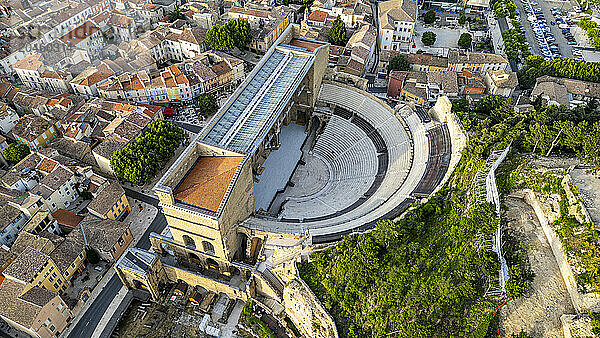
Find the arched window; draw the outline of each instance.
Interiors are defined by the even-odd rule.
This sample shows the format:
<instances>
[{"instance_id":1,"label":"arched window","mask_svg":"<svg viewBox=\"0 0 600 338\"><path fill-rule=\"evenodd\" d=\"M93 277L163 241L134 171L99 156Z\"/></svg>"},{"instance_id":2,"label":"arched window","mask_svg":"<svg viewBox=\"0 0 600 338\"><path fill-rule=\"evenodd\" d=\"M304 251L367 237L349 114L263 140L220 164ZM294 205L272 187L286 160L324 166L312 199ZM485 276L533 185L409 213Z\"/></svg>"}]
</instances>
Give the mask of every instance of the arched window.
<instances>
[{"instance_id":1,"label":"arched window","mask_svg":"<svg viewBox=\"0 0 600 338\"><path fill-rule=\"evenodd\" d=\"M194 240L191 237L187 235L183 235L183 239L184 243L187 248L195 249L196 248Z\"/></svg>"},{"instance_id":2,"label":"arched window","mask_svg":"<svg viewBox=\"0 0 600 338\"><path fill-rule=\"evenodd\" d=\"M203 241L202 244L203 244L203 248L204 252L214 255L215 254L215 250L213 244L207 241Z\"/></svg>"}]
</instances>

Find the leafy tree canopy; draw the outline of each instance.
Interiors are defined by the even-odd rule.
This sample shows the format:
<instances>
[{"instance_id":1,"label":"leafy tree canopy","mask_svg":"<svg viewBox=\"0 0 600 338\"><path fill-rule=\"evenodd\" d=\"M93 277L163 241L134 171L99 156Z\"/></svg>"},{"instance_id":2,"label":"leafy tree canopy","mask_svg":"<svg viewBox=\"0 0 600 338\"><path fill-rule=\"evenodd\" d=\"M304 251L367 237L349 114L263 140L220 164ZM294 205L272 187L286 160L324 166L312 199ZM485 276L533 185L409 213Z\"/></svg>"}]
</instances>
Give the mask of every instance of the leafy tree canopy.
<instances>
[{"instance_id":1,"label":"leafy tree canopy","mask_svg":"<svg viewBox=\"0 0 600 338\"><path fill-rule=\"evenodd\" d=\"M423 19L426 25L427 24L431 24L435 22L436 18L436 14L433 10L429 10L423 15Z\"/></svg>"},{"instance_id":2,"label":"leafy tree canopy","mask_svg":"<svg viewBox=\"0 0 600 338\"><path fill-rule=\"evenodd\" d=\"M234 41L231 35L226 27L221 25L215 25L207 31L206 36L205 42L209 48L214 50L227 52L231 50L234 46Z\"/></svg>"},{"instance_id":3,"label":"leafy tree canopy","mask_svg":"<svg viewBox=\"0 0 600 338\"><path fill-rule=\"evenodd\" d=\"M334 20L331 28L329 32L329 42L335 45L341 46L345 46L347 39L347 33L346 28L344 23L339 16Z\"/></svg>"},{"instance_id":4,"label":"leafy tree canopy","mask_svg":"<svg viewBox=\"0 0 600 338\"><path fill-rule=\"evenodd\" d=\"M243 49L249 45L252 40L252 37L250 31L250 25L246 19L239 18L237 19L231 20L226 23L225 26L231 37L235 46L240 49Z\"/></svg>"},{"instance_id":5,"label":"leafy tree canopy","mask_svg":"<svg viewBox=\"0 0 600 338\"><path fill-rule=\"evenodd\" d=\"M436 40L436 34L432 32L428 31L426 32L424 32L421 39L422 43L426 46L430 46L434 44Z\"/></svg>"},{"instance_id":6,"label":"leafy tree canopy","mask_svg":"<svg viewBox=\"0 0 600 338\"><path fill-rule=\"evenodd\" d=\"M110 164L117 177L124 179L135 184L140 185L150 182L160 168L174 155L175 151L183 141L185 137L185 133L172 122L157 120L149 124L146 131L113 155L110 160Z\"/></svg>"},{"instance_id":7,"label":"leafy tree canopy","mask_svg":"<svg viewBox=\"0 0 600 338\"><path fill-rule=\"evenodd\" d=\"M3 156L9 161L13 163L18 163L30 153L29 147L23 144L17 143L11 143L7 148L3 150Z\"/></svg>"},{"instance_id":8,"label":"leafy tree canopy","mask_svg":"<svg viewBox=\"0 0 600 338\"><path fill-rule=\"evenodd\" d=\"M458 41L458 44L461 48L466 49L470 49L472 41L472 36L468 33L462 33Z\"/></svg>"},{"instance_id":9,"label":"leafy tree canopy","mask_svg":"<svg viewBox=\"0 0 600 338\"><path fill-rule=\"evenodd\" d=\"M402 54L399 54L394 57L390 60L389 67L389 71L396 70L404 71L408 71L410 68L410 64L408 61L406 56Z\"/></svg>"},{"instance_id":10,"label":"leafy tree canopy","mask_svg":"<svg viewBox=\"0 0 600 338\"><path fill-rule=\"evenodd\" d=\"M203 117L204 116L208 116L213 114L217 112L218 108L218 105L216 100L213 95L207 94L202 94L198 99L198 105L201 109Z\"/></svg>"}]
</instances>

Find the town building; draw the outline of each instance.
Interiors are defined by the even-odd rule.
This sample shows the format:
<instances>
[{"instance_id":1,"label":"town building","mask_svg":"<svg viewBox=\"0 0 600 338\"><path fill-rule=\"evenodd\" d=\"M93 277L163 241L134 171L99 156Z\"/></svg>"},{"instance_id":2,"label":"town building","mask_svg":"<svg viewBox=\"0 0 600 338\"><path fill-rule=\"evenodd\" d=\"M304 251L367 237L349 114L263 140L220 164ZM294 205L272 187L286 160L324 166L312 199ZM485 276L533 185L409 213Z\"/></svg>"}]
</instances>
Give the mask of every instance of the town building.
<instances>
[{"instance_id":1,"label":"town building","mask_svg":"<svg viewBox=\"0 0 600 338\"><path fill-rule=\"evenodd\" d=\"M119 14L113 13L108 20L108 24L111 28L114 36L118 42L126 41L130 41L136 38L136 26L134 20L128 16Z\"/></svg>"},{"instance_id":2,"label":"town building","mask_svg":"<svg viewBox=\"0 0 600 338\"><path fill-rule=\"evenodd\" d=\"M26 56L14 64L13 68L19 78L25 86L42 90L47 90L57 92L70 92L70 87L68 84L72 77L70 73L61 70L57 70L44 64L42 54L38 53L33 53Z\"/></svg>"},{"instance_id":3,"label":"town building","mask_svg":"<svg viewBox=\"0 0 600 338\"><path fill-rule=\"evenodd\" d=\"M577 107L578 105L586 103L593 99L600 99L600 87L595 83L585 81L563 78L548 76L542 76L536 79L536 84L530 96L532 103L540 95L548 105L564 105L571 108Z\"/></svg>"},{"instance_id":4,"label":"town building","mask_svg":"<svg viewBox=\"0 0 600 338\"><path fill-rule=\"evenodd\" d=\"M0 317L11 326L18 330L26 333L33 337L56 337L60 335L73 318L73 314L58 292L45 289L37 286L30 288L26 288L24 283L10 278L5 278L0 284L0 303L4 305L0 309Z\"/></svg>"},{"instance_id":5,"label":"town building","mask_svg":"<svg viewBox=\"0 0 600 338\"><path fill-rule=\"evenodd\" d=\"M464 70L476 72L492 71L497 70L506 70L509 64L507 59L503 56L498 54L473 52L461 50L450 50L448 53L448 70L459 72Z\"/></svg>"},{"instance_id":6,"label":"town building","mask_svg":"<svg viewBox=\"0 0 600 338\"><path fill-rule=\"evenodd\" d=\"M103 219L122 220L128 215L131 210L128 200L125 194L125 191L117 181L114 182L105 187L96 194L91 203L87 207L88 211L95 216Z\"/></svg>"},{"instance_id":7,"label":"town building","mask_svg":"<svg viewBox=\"0 0 600 338\"><path fill-rule=\"evenodd\" d=\"M251 29L252 40L249 46L250 49L256 52L265 53L279 37L293 20L294 22L295 11L286 6L280 6L265 10L232 6L228 12L227 15L230 20L240 18L245 19L249 22Z\"/></svg>"},{"instance_id":8,"label":"town building","mask_svg":"<svg viewBox=\"0 0 600 338\"><path fill-rule=\"evenodd\" d=\"M85 21L79 26L63 35L58 39L69 47L79 49L84 51L92 58L98 56L102 48L105 44L100 28L97 27L93 21L89 20Z\"/></svg>"},{"instance_id":9,"label":"town building","mask_svg":"<svg viewBox=\"0 0 600 338\"><path fill-rule=\"evenodd\" d=\"M30 114L22 117L16 125L12 128L11 132L13 136L17 141L30 147L30 149L34 151L45 147L49 144L51 140L59 136L63 129L60 121L56 121L40 116Z\"/></svg>"},{"instance_id":10,"label":"town building","mask_svg":"<svg viewBox=\"0 0 600 338\"><path fill-rule=\"evenodd\" d=\"M343 55L339 55L337 63L337 69L357 76L363 76L371 62L375 53L377 33L375 28L369 24L363 26L359 29L351 36L346 45L346 50Z\"/></svg>"},{"instance_id":11,"label":"town building","mask_svg":"<svg viewBox=\"0 0 600 338\"><path fill-rule=\"evenodd\" d=\"M37 167L38 171L45 175L31 191L30 193L41 196L47 210L53 212L59 209L67 209L79 196L76 186L80 180L80 174L74 172L70 169L49 158L43 158Z\"/></svg>"},{"instance_id":12,"label":"town building","mask_svg":"<svg viewBox=\"0 0 600 338\"><path fill-rule=\"evenodd\" d=\"M457 98L459 89L458 80L456 72L443 72L430 71L426 72L404 71L391 71L388 83L387 98L394 100L408 102L412 102L418 105L424 105L428 102L433 104L439 97L444 95L450 97Z\"/></svg>"},{"instance_id":13,"label":"town building","mask_svg":"<svg viewBox=\"0 0 600 338\"><path fill-rule=\"evenodd\" d=\"M80 229L84 229L82 239L84 240L86 247L90 247L97 251L100 257L109 262L115 262L129 246L133 240L133 236L129 227L126 223L110 219L103 219L88 215L81 223L80 227L73 231L79 234L81 233Z\"/></svg>"},{"instance_id":14,"label":"town building","mask_svg":"<svg viewBox=\"0 0 600 338\"><path fill-rule=\"evenodd\" d=\"M418 54L414 53L410 53L407 57L407 60L411 66L411 70L414 71L429 72L427 71L446 72L449 68L448 59L447 57L435 55L427 53Z\"/></svg>"},{"instance_id":15,"label":"town building","mask_svg":"<svg viewBox=\"0 0 600 338\"><path fill-rule=\"evenodd\" d=\"M485 74L484 81L487 87L488 93L491 95L497 95L506 97L510 97L518 85L518 81L517 74L513 72L508 72L505 70L498 70L494 71L486 71Z\"/></svg>"},{"instance_id":16,"label":"town building","mask_svg":"<svg viewBox=\"0 0 600 338\"><path fill-rule=\"evenodd\" d=\"M391 50L407 51L413 42L414 27L417 19L417 4L415 0L390 0L378 3L379 11L378 21L379 33L379 46L382 51Z\"/></svg>"},{"instance_id":17,"label":"town building","mask_svg":"<svg viewBox=\"0 0 600 338\"><path fill-rule=\"evenodd\" d=\"M0 103L0 133L6 134L12 130L14 126L18 123L19 117L15 110L11 108L8 104L4 103Z\"/></svg>"}]
</instances>

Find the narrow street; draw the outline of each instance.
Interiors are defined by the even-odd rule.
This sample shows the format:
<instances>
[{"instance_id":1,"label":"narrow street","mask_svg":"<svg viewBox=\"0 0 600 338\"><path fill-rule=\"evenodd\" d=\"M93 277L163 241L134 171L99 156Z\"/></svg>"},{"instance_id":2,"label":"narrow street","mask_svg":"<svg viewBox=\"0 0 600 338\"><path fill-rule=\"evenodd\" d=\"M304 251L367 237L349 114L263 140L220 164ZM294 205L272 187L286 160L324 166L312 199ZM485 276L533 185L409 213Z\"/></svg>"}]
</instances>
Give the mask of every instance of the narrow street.
<instances>
[{"instance_id":1,"label":"narrow street","mask_svg":"<svg viewBox=\"0 0 600 338\"><path fill-rule=\"evenodd\" d=\"M113 299L123 285L116 274L110 280L94 301L86 313L85 312L68 336L72 338L91 337L97 325ZM165 228L167 223L163 214L159 211L157 215L152 222L136 246L142 249L150 249L149 233L153 232L160 233ZM127 188L124 188L128 197L134 198L157 207L159 202L156 198L137 192Z\"/></svg>"}]
</instances>

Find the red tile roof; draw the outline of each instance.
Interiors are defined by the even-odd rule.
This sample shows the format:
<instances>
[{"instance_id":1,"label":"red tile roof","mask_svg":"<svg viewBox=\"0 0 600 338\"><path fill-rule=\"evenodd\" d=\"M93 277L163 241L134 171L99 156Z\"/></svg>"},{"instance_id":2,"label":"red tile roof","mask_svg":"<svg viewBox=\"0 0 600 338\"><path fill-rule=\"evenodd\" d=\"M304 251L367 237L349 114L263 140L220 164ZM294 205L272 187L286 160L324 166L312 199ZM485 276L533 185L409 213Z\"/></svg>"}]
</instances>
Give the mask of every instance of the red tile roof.
<instances>
[{"instance_id":1,"label":"red tile roof","mask_svg":"<svg viewBox=\"0 0 600 338\"><path fill-rule=\"evenodd\" d=\"M76 214L70 211L68 211L64 209L59 209L53 213L52 214L52 215L60 225L71 227L74 227L78 225L82 221L84 217L76 215Z\"/></svg>"},{"instance_id":2,"label":"red tile roof","mask_svg":"<svg viewBox=\"0 0 600 338\"><path fill-rule=\"evenodd\" d=\"M74 47L82 41L98 31L100 29L91 21L85 21L85 22L71 31L67 33L61 37L59 39L69 46Z\"/></svg>"}]
</instances>

